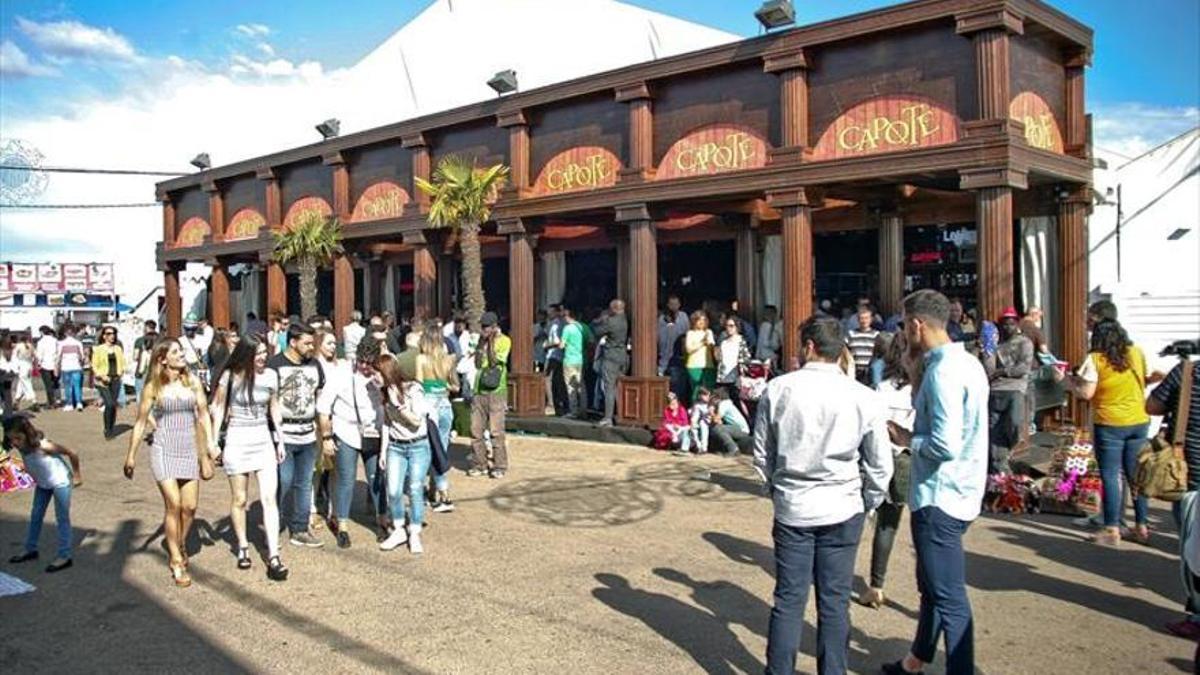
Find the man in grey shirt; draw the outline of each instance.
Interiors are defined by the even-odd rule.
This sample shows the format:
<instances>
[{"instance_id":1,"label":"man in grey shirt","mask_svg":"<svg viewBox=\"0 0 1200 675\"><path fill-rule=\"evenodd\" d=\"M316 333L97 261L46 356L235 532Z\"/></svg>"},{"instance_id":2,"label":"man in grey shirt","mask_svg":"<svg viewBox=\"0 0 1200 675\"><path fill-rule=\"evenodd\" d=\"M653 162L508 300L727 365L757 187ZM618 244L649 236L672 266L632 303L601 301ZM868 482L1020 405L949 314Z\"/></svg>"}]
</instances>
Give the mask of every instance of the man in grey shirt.
<instances>
[{"instance_id":1,"label":"man in grey shirt","mask_svg":"<svg viewBox=\"0 0 1200 675\"><path fill-rule=\"evenodd\" d=\"M773 499L775 516L773 531L777 576L769 627L766 673L793 674L800 643L809 586L816 584L819 613L817 645L818 673L846 673L849 632L849 608L856 553L866 513L884 502L894 466L884 406L874 391L844 375L837 364L844 346L844 333L837 319L813 317L800 326L801 369L771 380L760 403L754 438L754 465L765 480Z\"/></svg>"},{"instance_id":2,"label":"man in grey shirt","mask_svg":"<svg viewBox=\"0 0 1200 675\"><path fill-rule=\"evenodd\" d=\"M598 424L602 426L612 426L615 420L615 412L618 378L625 374L629 359L627 350L628 340L628 323L625 313L625 303L619 299L613 299L608 309L594 326L596 338L604 341L600 357L600 373L603 384L604 406L604 417Z\"/></svg>"},{"instance_id":3,"label":"man in grey shirt","mask_svg":"<svg viewBox=\"0 0 1200 675\"><path fill-rule=\"evenodd\" d=\"M983 364L990 381L989 418L989 474L1007 473L1010 469L1008 461L1013 448L1018 444L1027 426L1025 418L1025 401L1029 376L1034 364L1034 345L1029 338L1021 334L1019 326L1019 316L1014 308L1010 307L1004 311L999 319L998 328L1000 340L995 353L984 355Z\"/></svg>"}]
</instances>

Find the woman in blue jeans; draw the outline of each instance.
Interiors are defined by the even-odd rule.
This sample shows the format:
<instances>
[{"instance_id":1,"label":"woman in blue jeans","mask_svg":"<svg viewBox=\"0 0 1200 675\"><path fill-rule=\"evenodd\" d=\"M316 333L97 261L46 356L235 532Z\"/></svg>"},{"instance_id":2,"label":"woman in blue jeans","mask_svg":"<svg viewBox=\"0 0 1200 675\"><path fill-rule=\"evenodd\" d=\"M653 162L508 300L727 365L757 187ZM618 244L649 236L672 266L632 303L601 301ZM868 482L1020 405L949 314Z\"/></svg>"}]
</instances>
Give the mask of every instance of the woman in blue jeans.
<instances>
[{"instance_id":1,"label":"woman in blue jeans","mask_svg":"<svg viewBox=\"0 0 1200 675\"><path fill-rule=\"evenodd\" d=\"M1146 386L1162 378L1150 376L1143 351L1133 344L1117 320L1105 320L1095 325L1092 332L1090 352L1075 374L1056 373L1056 378L1065 381L1066 387L1078 397L1092 402L1094 426L1093 431L1093 446L1102 477L1104 530L1093 538L1096 543L1110 547L1117 546L1121 541L1120 522L1123 508L1120 478L1123 472L1126 483L1131 483L1137 473L1137 456L1146 443L1150 420L1144 405ZM1134 498L1135 526L1131 533L1134 540L1145 545L1150 539L1147 514L1147 499L1142 496Z\"/></svg>"},{"instance_id":2,"label":"woman in blue jeans","mask_svg":"<svg viewBox=\"0 0 1200 675\"><path fill-rule=\"evenodd\" d=\"M384 403L386 423L384 429L385 449L380 458L380 469L385 471L389 510L395 528L380 545L381 550L390 551L407 541L410 551L415 554L424 552L420 536L424 520L425 501L424 486L431 465L431 450L427 434L427 419L431 411L422 388L416 377L416 356L410 349L398 357L383 354L377 363L384 380ZM411 511L408 515L407 530L404 526L406 517L405 495L409 498Z\"/></svg>"},{"instance_id":3,"label":"woman in blue jeans","mask_svg":"<svg viewBox=\"0 0 1200 675\"><path fill-rule=\"evenodd\" d=\"M440 327L435 323L426 323L419 344L419 353L416 359L416 371L417 379L430 405L442 446L449 453L451 431L453 424L453 410L450 399L451 393L459 390L459 381L455 370L456 359L447 351ZM455 507L449 493L449 473L434 473L432 507L435 512L444 513L453 511Z\"/></svg>"}]
</instances>

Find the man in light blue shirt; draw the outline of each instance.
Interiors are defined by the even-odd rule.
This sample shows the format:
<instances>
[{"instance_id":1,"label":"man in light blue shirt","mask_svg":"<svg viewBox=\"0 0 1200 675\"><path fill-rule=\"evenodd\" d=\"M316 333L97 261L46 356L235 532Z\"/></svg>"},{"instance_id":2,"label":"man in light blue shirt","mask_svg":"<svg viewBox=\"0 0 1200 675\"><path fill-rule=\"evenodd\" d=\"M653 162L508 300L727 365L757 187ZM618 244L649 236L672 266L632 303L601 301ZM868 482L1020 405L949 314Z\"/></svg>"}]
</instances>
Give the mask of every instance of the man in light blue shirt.
<instances>
[{"instance_id":1,"label":"man in light blue shirt","mask_svg":"<svg viewBox=\"0 0 1200 675\"><path fill-rule=\"evenodd\" d=\"M910 495L912 537L917 556L917 579L921 596L918 629L909 654L900 661L882 666L885 675L916 673L933 660L941 632L945 631L947 675L974 674L973 619L965 587L965 559L961 540L971 521L978 516L985 488L989 454L988 435L988 378L981 364L949 336L950 300L934 290L920 290L905 298L903 325L908 342L924 354L924 373L916 399L914 431L910 433L889 423L892 442L912 449Z\"/></svg>"}]
</instances>

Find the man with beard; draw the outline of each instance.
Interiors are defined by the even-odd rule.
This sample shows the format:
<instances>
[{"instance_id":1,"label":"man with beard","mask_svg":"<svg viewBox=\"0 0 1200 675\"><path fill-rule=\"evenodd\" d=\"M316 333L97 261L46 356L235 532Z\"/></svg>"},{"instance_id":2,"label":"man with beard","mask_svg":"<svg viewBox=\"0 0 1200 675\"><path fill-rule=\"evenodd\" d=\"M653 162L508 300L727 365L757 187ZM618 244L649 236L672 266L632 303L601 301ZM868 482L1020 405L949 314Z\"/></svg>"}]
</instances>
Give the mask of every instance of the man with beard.
<instances>
[{"instance_id":1,"label":"man with beard","mask_svg":"<svg viewBox=\"0 0 1200 675\"><path fill-rule=\"evenodd\" d=\"M293 545L319 548L324 544L309 532L310 515L312 508L312 480L318 449L317 445L318 431L316 401L325 381L324 374L318 362L312 358L315 348L314 331L309 325L298 323L289 326L287 348L270 359L266 365L278 373L279 386L278 398L283 418L280 432L285 451L285 457L279 467L279 505L281 516L291 513L287 523L290 533L290 541Z\"/></svg>"},{"instance_id":2,"label":"man with beard","mask_svg":"<svg viewBox=\"0 0 1200 675\"><path fill-rule=\"evenodd\" d=\"M1032 342L1019 331L1019 315L1014 308L1008 307L997 320L1001 340L995 353L982 357L991 385L991 392L989 406L989 475L1008 472L1008 460L1012 450L1022 437L1025 423L1025 400L1029 376L1034 364L1034 347Z\"/></svg>"}]
</instances>

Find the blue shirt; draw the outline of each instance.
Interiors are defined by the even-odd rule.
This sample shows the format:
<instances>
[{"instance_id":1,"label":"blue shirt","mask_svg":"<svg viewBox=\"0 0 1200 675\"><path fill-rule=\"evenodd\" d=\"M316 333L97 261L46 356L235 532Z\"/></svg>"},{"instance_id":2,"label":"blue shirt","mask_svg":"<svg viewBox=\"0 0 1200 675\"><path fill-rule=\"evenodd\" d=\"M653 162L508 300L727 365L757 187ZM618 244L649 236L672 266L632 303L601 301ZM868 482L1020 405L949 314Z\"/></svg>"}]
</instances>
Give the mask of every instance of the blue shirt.
<instances>
[{"instance_id":1,"label":"blue shirt","mask_svg":"<svg viewBox=\"0 0 1200 675\"><path fill-rule=\"evenodd\" d=\"M957 520L970 521L979 515L985 488L989 451L988 438L988 407L989 385L986 374L980 362L969 354L961 343L949 343L931 351L925 357L925 372L914 406L915 410L909 502L913 511L933 505Z\"/></svg>"}]
</instances>

